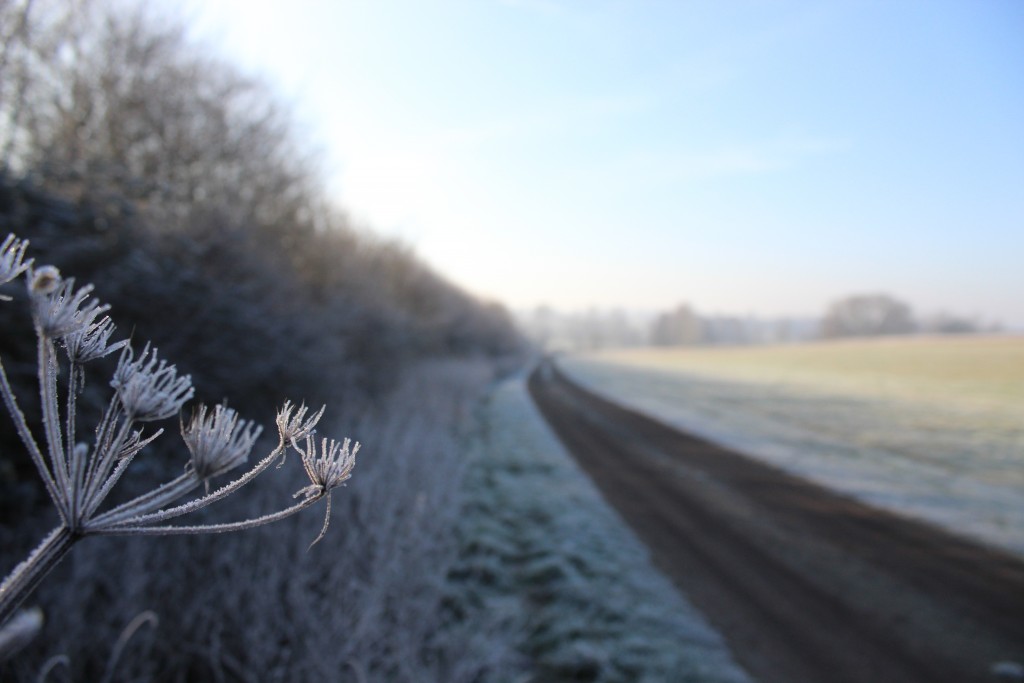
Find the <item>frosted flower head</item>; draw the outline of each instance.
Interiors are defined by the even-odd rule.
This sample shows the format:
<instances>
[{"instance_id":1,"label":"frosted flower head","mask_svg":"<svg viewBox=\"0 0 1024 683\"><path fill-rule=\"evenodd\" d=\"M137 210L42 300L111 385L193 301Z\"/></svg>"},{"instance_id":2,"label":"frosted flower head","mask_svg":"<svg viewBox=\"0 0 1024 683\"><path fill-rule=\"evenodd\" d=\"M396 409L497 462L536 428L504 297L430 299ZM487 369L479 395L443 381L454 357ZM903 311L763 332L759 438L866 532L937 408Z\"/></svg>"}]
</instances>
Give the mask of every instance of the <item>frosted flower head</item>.
<instances>
[{"instance_id":1,"label":"frosted flower head","mask_svg":"<svg viewBox=\"0 0 1024 683\"><path fill-rule=\"evenodd\" d=\"M317 424L326 409L326 405L308 419L304 421L308 408L303 404L296 410L291 402L286 400L276 417L276 422L282 443L295 445L296 441L307 438L314 433ZM294 409L296 414L291 415Z\"/></svg>"},{"instance_id":2,"label":"frosted flower head","mask_svg":"<svg viewBox=\"0 0 1024 683\"><path fill-rule=\"evenodd\" d=\"M176 368L157 358L156 350L151 351L148 343L137 361L130 346L125 346L111 382L127 414L139 421L152 421L164 419L177 414L194 393L189 375L178 377Z\"/></svg>"},{"instance_id":3,"label":"frosted flower head","mask_svg":"<svg viewBox=\"0 0 1024 683\"><path fill-rule=\"evenodd\" d=\"M62 279L59 271L55 266L49 265L45 265L31 272L29 280L29 287L30 293L37 295L46 295L54 292L60 284Z\"/></svg>"},{"instance_id":4,"label":"frosted flower head","mask_svg":"<svg viewBox=\"0 0 1024 683\"><path fill-rule=\"evenodd\" d=\"M350 478L360 446L358 442L352 445L351 440L347 438L340 444L334 440L322 439L320 453L317 454L315 439L309 435L306 439L306 449L302 456L303 465L310 479L313 491L317 493L325 493L339 486Z\"/></svg>"},{"instance_id":5,"label":"frosted flower head","mask_svg":"<svg viewBox=\"0 0 1024 683\"><path fill-rule=\"evenodd\" d=\"M306 451L300 451L303 465L312 484L294 495L304 495L308 498L325 496L327 500L324 523L320 533L310 546L310 548L324 538L329 526L331 515L331 490L339 486L349 479L355 464L355 457L361 445L357 442L353 446L347 437L341 445L334 440L322 439L320 452L318 456L314 436L306 436Z\"/></svg>"},{"instance_id":6,"label":"frosted flower head","mask_svg":"<svg viewBox=\"0 0 1024 683\"><path fill-rule=\"evenodd\" d=\"M96 300L89 300L93 289L92 285L87 285L77 290L74 289L74 278L63 280L56 269L49 265L32 272L29 287L32 298L33 315L37 326L42 334L51 339L64 337L88 328L99 315L110 309L108 305L100 305Z\"/></svg>"},{"instance_id":7,"label":"frosted flower head","mask_svg":"<svg viewBox=\"0 0 1024 683\"><path fill-rule=\"evenodd\" d=\"M206 480L223 473L246 461L262 429L250 421L240 420L237 412L224 405L216 405L211 413L205 405L199 405L188 425L182 425L182 436L191 454L191 467L199 478Z\"/></svg>"},{"instance_id":8,"label":"frosted flower head","mask_svg":"<svg viewBox=\"0 0 1024 683\"><path fill-rule=\"evenodd\" d=\"M0 245L0 285L10 282L31 267L32 260L24 261L24 254L29 242L25 240L17 240L13 234L9 234ZM6 300L11 298L0 295L0 299Z\"/></svg>"},{"instance_id":9,"label":"frosted flower head","mask_svg":"<svg viewBox=\"0 0 1024 683\"><path fill-rule=\"evenodd\" d=\"M81 364L104 357L118 350L127 345L128 341L123 340L110 345L109 340L116 327L109 317L105 316L97 322L90 322L86 327L67 334L63 340L69 358L73 363Z\"/></svg>"}]
</instances>

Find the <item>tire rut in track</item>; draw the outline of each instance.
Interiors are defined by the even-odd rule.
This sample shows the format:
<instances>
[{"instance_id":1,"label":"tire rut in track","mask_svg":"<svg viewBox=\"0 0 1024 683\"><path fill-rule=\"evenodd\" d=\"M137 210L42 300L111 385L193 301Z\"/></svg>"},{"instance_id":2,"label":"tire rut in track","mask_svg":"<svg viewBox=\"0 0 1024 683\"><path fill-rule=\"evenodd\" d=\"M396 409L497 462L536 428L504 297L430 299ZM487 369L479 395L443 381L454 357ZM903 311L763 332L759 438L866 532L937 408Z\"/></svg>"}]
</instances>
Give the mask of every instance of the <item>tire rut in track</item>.
<instances>
[{"instance_id":1,"label":"tire rut in track","mask_svg":"<svg viewBox=\"0 0 1024 683\"><path fill-rule=\"evenodd\" d=\"M536 405L574 457L650 549L655 560L728 640L735 657L761 683L886 683L994 681L990 667L997 661L1024 661L1024 561L924 524L867 506L758 461L684 433L608 401L572 383L549 362L532 373L527 385Z\"/></svg>"}]
</instances>

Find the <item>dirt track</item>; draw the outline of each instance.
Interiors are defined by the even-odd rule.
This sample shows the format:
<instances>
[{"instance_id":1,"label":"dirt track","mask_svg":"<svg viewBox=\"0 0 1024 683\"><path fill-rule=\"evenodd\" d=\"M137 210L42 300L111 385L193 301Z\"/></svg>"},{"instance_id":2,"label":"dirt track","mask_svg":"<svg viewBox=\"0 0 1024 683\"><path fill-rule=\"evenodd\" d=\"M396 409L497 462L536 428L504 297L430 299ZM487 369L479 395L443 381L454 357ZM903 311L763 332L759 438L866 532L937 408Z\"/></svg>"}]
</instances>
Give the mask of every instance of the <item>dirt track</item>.
<instances>
[{"instance_id":1,"label":"dirt track","mask_svg":"<svg viewBox=\"0 0 1024 683\"><path fill-rule=\"evenodd\" d=\"M991 668L998 662L1024 662L1024 561L928 526L861 504L765 464L678 431L638 413L621 408L573 384L550 364L541 365L528 380L531 396L564 444L649 548L658 565L725 636L737 660L761 683L885 683L999 681Z\"/></svg>"}]
</instances>

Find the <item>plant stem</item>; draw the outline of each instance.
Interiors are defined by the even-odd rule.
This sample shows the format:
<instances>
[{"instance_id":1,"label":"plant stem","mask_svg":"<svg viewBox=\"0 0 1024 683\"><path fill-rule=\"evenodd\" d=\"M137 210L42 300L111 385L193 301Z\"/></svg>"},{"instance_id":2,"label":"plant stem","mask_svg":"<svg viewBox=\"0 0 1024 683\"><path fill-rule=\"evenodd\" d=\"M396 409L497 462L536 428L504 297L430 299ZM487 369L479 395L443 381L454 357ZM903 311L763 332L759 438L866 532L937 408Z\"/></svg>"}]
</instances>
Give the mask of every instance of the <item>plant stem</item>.
<instances>
[{"instance_id":1,"label":"plant stem","mask_svg":"<svg viewBox=\"0 0 1024 683\"><path fill-rule=\"evenodd\" d=\"M55 482L47 466L43 455L29 428L11 387L2 363L0 361L0 393L3 397L5 405L15 424L18 434L30 455L51 498L62 517L62 521L67 522L61 505Z\"/></svg>"},{"instance_id":2,"label":"plant stem","mask_svg":"<svg viewBox=\"0 0 1024 683\"><path fill-rule=\"evenodd\" d=\"M91 525L101 526L111 524L153 511L164 505L172 503L176 499L197 487L201 482L193 472L188 472L165 484L90 519L86 525L86 529Z\"/></svg>"},{"instance_id":3,"label":"plant stem","mask_svg":"<svg viewBox=\"0 0 1024 683\"><path fill-rule=\"evenodd\" d=\"M101 535L170 535L220 533L244 530L281 520L309 507L320 501L327 494L321 493L309 497L290 507L271 514L238 522L189 526L113 526L101 529L90 530L90 534Z\"/></svg>"},{"instance_id":4,"label":"plant stem","mask_svg":"<svg viewBox=\"0 0 1024 683\"><path fill-rule=\"evenodd\" d=\"M30 555L12 571L0 586L0 625L6 622L13 614L24 600L69 551L71 547L80 537L64 525L54 529Z\"/></svg>"},{"instance_id":5,"label":"plant stem","mask_svg":"<svg viewBox=\"0 0 1024 683\"><path fill-rule=\"evenodd\" d=\"M98 508L109 491L119 478L131 459L123 460L118 467L114 465L130 432L133 422L132 416L127 414L121 416L120 400L115 396L112 400L97 431L96 445L86 478L86 505L83 513L87 518ZM121 419L121 425L112 441L110 432ZM110 469L121 469L115 478L111 478Z\"/></svg>"},{"instance_id":6,"label":"plant stem","mask_svg":"<svg viewBox=\"0 0 1024 683\"><path fill-rule=\"evenodd\" d=\"M57 485L58 505L69 524L74 524L73 514L69 507L70 499L69 477L63 451L63 441L58 403L57 379L58 369L52 341L39 329L37 333L39 338L38 345L38 365L40 396L44 430L50 457L53 476Z\"/></svg>"},{"instance_id":7,"label":"plant stem","mask_svg":"<svg viewBox=\"0 0 1024 683\"><path fill-rule=\"evenodd\" d=\"M251 481L285 452L286 446L280 442L277 448L242 476L217 490L200 498L169 509L142 515L131 520L132 526L159 522L187 514L203 508L230 495Z\"/></svg>"},{"instance_id":8,"label":"plant stem","mask_svg":"<svg viewBox=\"0 0 1024 683\"><path fill-rule=\"evenodd\" d=\"M77 379L80 368L72 359L69 369L69 378L67 394L66 425L64 433L66 438L66 449L65 460L68 464L70 487L68 505L71 519L81 519L81 503L83 483L84 465L83 458L77 458L75 453L76 443L76 413Z\"/></svg>"}]
</instances>

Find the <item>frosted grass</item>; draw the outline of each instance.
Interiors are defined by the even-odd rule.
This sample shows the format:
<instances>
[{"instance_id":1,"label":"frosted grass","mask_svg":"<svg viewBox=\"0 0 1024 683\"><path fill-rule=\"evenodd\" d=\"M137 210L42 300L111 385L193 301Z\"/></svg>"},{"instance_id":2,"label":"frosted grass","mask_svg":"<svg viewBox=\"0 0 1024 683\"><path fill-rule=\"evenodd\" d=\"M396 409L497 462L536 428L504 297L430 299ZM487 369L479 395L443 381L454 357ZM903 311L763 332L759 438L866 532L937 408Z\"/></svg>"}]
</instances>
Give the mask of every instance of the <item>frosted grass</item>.
<instances>
[{"instance_id":1,"label":"frosted grass","mask_svg":"<svg viewBox=\"0 0 1024 683\"><path fill-rule=\"evenodd\" d=\"M490 611L503 612L521 638L518 646L530 675L527 680L617 682L704 681L718 683L741 683L749 680L732 660L722 640L665 577L653 568L644 546L607 504L550 431L528 397L522 377L502 383L482 410L466 484L466 502L458 532L466 544L462 564L455 575L460 577L467 600Z\"/></svg>"},{"instance_id":2,"label":"frosted grass","mask_svg":"<svg viewBox=\"0 0 1024 683\"><path fill-rule=\"evenodd\" d=\"M565 357L559 364L570 376L592 390L677 427L771 463L879 507L922 519L1024 556L1024 416L1020 428L980 428L977 415L962 416L953 404L948 408L906 400L886 400L840 393L809 392L780 384L711 379L705 376L632 367L591 358Z\"/></svg>"}]
</instances>

